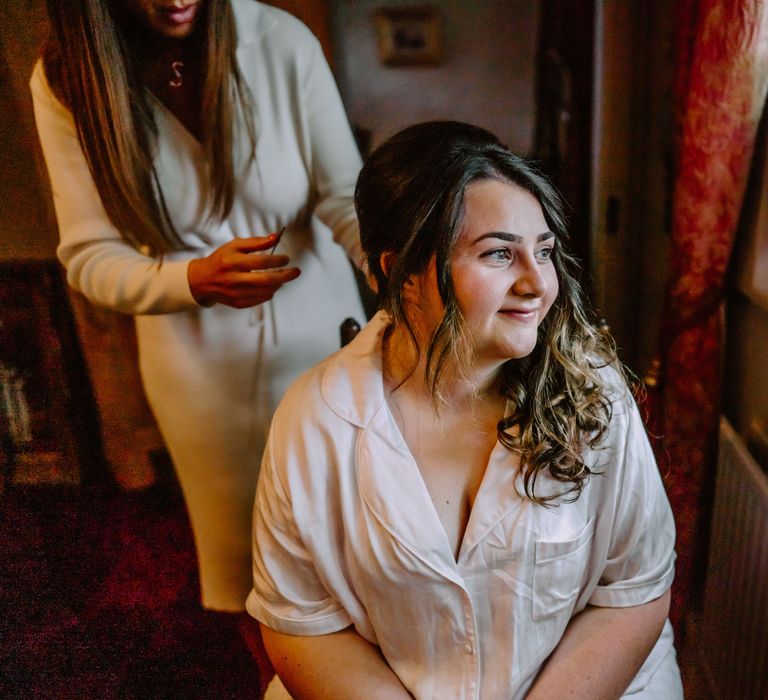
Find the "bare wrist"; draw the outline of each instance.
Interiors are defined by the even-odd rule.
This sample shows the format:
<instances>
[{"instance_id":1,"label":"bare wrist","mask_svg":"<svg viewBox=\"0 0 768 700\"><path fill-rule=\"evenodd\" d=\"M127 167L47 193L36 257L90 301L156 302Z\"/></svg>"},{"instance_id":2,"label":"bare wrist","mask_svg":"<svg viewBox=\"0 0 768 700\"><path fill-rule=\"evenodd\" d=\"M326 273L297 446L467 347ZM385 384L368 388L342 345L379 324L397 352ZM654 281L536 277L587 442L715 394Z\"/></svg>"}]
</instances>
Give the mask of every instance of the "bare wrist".
<instances>
[{"instance_id":1,"label":"bare wrist","mask_svg":"<svg viewBox=\"0 0 768 700\"><path fill-rule=\"evenodd\" d=\"M191 295L198 305L205 307L210 307L215 303L213 299L205 295L198 280L197 269L202 262L198 259L192 259L187 266L187 279Z\"/></svg>"}]
</instances>

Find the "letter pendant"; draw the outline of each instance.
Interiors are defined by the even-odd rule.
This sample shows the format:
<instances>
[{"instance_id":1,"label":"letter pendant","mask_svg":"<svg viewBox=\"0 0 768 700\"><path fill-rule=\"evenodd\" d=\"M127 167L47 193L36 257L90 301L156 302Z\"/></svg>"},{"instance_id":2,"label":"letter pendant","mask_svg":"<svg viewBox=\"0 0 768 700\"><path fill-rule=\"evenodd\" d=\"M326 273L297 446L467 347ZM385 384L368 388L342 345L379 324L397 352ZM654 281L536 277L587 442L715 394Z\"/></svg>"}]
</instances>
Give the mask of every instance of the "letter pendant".
<instances>
[{"instance_id":1,"label":"letter pendant","mask_svg":"<svg viewBox=\"0 0 768 700\"><path fill-rule=\"evenodd\" d=\"M169 82L169 86L176 88L181 87L183 83L183 76L181 72L181 68L182 70L185 64L181 61L173 61L171 64L171 69L174 75L174 76Z\"/></svg>"}]
</instances>

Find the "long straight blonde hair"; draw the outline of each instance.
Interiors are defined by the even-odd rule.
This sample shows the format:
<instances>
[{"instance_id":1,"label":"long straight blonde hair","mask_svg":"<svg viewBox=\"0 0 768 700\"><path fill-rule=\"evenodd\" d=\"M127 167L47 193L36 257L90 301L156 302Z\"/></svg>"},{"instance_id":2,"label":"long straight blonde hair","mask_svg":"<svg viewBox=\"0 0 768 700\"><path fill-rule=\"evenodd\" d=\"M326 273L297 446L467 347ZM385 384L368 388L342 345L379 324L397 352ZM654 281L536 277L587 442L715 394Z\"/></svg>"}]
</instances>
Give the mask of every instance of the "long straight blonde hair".
<instances>
[{"instance_id":1,"label":"long straight blonde hair","mask_svg":"<svg viewBox=\"0 0 768 700\"><path fill-rule=\"evenodd\" d=\"M51 30L43 51L43 63L47 79L54 93L72 113L81 146L107 215L126 241L155 255L183 248L183 244L169 217L153 163L154 146L158 133L148 88L142 81L136 46L130 40L128 29L109 0L47 0ZM235 186L233 147L235 120L240 109L251 141L255 147L256 135L252 97L240 73L236 59L237 33L230 0L207 0L199 18L200 44L205 72L202 90L202 141L211 189L210 216L223 219L232 208Z\"/></svg>"}]
</instances>

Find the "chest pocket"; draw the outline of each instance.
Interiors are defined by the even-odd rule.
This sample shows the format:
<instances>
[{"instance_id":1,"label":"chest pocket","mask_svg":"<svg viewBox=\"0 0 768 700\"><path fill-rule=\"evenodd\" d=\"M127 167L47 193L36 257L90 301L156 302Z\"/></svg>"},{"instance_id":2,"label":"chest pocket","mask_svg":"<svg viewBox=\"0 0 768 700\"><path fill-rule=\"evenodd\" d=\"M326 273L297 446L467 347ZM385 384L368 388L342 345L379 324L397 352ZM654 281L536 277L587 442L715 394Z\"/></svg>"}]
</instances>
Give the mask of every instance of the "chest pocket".
<instances>
[{"instance_id":1,"label":"chest pocket","mask_svg":"<svg viewBox=\"0 0 768 700\"><path fill-rule=\"evenodd\" d=\"M537 540L535 544L535 557L533 581L533 619L538 620L555 615L572 606L576 599L584 582L590 558L590 543L594 534L595 520L593 517L575 538L567 540Z\"/></svg>"}]
</instances>

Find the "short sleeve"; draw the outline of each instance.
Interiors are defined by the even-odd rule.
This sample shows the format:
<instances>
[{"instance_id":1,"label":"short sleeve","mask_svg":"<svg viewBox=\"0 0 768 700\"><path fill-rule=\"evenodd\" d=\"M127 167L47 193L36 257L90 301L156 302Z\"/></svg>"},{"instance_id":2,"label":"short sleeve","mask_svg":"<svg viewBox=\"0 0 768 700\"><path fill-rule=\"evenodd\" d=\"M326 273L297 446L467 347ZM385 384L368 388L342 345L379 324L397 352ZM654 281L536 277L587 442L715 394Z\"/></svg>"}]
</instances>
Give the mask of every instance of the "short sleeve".
<instances>
[{"instance_id":1,"label":"short sleeve","mask_svg":"<svg viewBox=\"0 0 768 700\"><path fill-rule=\"evenodd\" d=\"M622 431L616 443L624 445L618 456L618 481L614 494L615 504L607 559L597 586L589 601L591 605L609 607L625 607L644 604L658 598L671 586L674 575L674 559L675 527L671 510L653 453L635 402L627 391L626 399L615 405L611 429Z\"/></svg>"},{"instance_id":2,"label":"short sleeve","mask_svg":"<svg viewBox=\"0 0 768 700\"><path fill-rule=\"evenodd\" d=\"M249 614L270 628L287 634L310 636L333 633L351 625L350 616L328 591L321 581L314 564L315 552L308 551L293 512L292 503L275 464L275 456L270 436L264 455L255 501L253 525L253 570L254 586L245 604Z\"/></svg>"}]
</instances>

